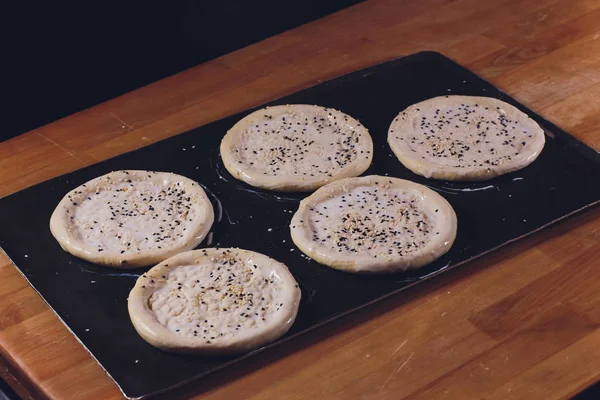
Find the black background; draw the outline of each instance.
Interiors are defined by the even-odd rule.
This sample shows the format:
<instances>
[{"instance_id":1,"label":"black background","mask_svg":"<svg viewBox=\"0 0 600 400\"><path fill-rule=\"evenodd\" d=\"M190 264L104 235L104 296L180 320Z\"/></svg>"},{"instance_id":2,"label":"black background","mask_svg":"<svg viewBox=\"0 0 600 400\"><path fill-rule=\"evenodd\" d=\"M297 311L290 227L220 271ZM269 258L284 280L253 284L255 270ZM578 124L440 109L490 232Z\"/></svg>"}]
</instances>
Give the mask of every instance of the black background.
<instances>
[{"instance_id":1,"label":"black background","mask_svg":"<svg viewBox=\"0 0 600 400\"><path fill-rule=\"evenodd\" d=\"M300 3L276 0L150 1L20 1L0 0L0 94L4 103L2 115L0 141L17 135L193 66L359 2L359 0L304 0Z\"/></svg>"}]
</instances>

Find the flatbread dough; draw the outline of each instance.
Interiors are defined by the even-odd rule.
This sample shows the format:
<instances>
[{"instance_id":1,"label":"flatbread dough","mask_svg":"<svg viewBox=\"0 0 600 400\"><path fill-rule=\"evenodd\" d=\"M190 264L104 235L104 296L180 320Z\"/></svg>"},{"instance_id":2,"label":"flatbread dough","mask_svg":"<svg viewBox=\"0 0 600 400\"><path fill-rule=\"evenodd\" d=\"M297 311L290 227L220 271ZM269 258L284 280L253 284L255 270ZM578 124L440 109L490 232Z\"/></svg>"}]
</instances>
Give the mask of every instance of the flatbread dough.
<instances>
[{"instance_id":1,"label":"flatbread dough","mask_svg":"<svg viewBox=\"0 0 600 400\"><path fill-rule=\"evenodd\" d=\"M171 173L129 170L125 171L116 171L94 179L69 192L60 202L51 217L50 228L54 236L64 250L76 256L96 264L120 268L132 268L152 265L180 252L192 249L199 245L210 229L214 219L213 208L202 187L197 183L185 177Z\"/></svg>"},{"instance_id":2,"label":"flatbread dough","mask_svg":"<svg viewBox=\"0 0 600 400\"><path fill-rule=\"evenodd\" d=\"M131 321L142 338L155 347L172 352L210 354L218 355L247 352L275 340L287 332L296 318L301 295L298 285L286 266L262 254L240 249L220 249L212 248L182 253L160 263L138 279L128 298L128 307Z\"/></svg>"},{"instance_id":3,"label":"flatbread dough","mask_svg":"<svg viewBox=\"0 0 600 400\"><path fill-rule=\"evenodd\" d=\"M310 191L330 182L347 177L358 176L368 168L372 160L373 144L368 130L353 118L337 110L311 105L282 105L258 110L243 118L230 129L221 142L220 150L224 165L233 176L253 186L280 191Z\"/></svg>"},{"instance_id":4,"label":"flatbread dough","mask_svg":"<svg viewBox=\"0 0 600 400\"><path fill-rule=\"evenodd\" d=\"M462 96L445 96L434 98L412 105L400 113L391 124L388 134L388 142L392 150L404 166L415 173L428 178L462 181L475 181L488 179L524 168L536 159L544 147L545 137L542 128L527 115L511 105L493 98Z\"/></svg>"},{"instance_id":5,"label":"flatbread dough","mask_svg":"<svg viewBox=\"0 0 600 400\"><path fill-rule=\"evenodd\" d=\"M422 185L405 180L382 176L368 176L357 178L348 178L326 185L302 201L291 222L291 235L294 242L303 253L322 264L352 273L386 273L417 268L429 263L446 253L452 245L456 236L457 226L456 214L451 206L442 196Z\"/></svg>"}]
</instances>

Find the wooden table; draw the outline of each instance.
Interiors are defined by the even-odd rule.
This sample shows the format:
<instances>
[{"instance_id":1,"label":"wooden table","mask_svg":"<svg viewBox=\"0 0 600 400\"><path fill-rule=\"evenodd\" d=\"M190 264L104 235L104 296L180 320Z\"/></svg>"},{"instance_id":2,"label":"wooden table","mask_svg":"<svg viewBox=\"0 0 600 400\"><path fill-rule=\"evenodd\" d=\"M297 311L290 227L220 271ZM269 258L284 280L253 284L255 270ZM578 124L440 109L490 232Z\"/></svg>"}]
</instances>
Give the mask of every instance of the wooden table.
<instances>
[{"instance_id":1,"label":"wooden table","mask_svg":"<svg viewBox=\"0 0 600 400\"><path fill-rule=\"evenodd\" d=\"M553 399L571 396L600 378L600 207L596 207L531 237L314 332L246 362L225 375L179 391L177 395L213 399L253 398L268 399L401 399ZM379 1L363 3L199 66L0 144L0 195L6 195L42 181L137 148L344 73L419 50L437 50L467 66L591 146L600 150L600 0L417 0ZM25 398L113 399L122 397L114 384L19 274L6 257L1 256L0 269L0 374Z\"/></svg>"}]
</instances>

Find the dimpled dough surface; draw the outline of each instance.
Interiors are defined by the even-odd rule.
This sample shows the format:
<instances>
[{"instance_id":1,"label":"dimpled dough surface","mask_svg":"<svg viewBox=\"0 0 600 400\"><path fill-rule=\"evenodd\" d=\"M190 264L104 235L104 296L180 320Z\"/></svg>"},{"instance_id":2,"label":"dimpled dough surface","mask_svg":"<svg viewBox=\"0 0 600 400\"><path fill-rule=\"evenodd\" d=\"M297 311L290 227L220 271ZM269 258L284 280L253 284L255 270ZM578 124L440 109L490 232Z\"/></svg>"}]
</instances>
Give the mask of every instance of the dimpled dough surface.
<instances>
[{"instance_id":1,"label":"dimpled dough surface","mask_svg":"<svg viewBox=\"0 0 600 400\"><path fill-rule=\"evenodd\" d=\"M450 180L485 180L526 167L536 159L544 147L545 139L543 131L539 125L528 116L513 106L494 98L461 96L442 96L412 105L398 115L391 124L388 134L388 143L397 157L407 168L420 175L430 178Z\"/></svg>"},{"instance_id":2,"label":"dimpled dough surface","mask_svg":"<svg viewBox=\"0 0 600 400\"><path fill-rule=\"evenodd\" d=\"M268 189L286 191L298 191L313 190L329 182L346 177L358 176L368 168L371 162L373 149L372 140L366 128L353 118L337 110L309 105L285 105L265 108L248 115L231 128L221 143L221 154L225 167L235 177L251 185Z\"/></svg>"},{"instance_id":3,"label":"dimpled dough surface","mask_svg":"<svg viewBox=\"0 0 600 400\"><path fill-rule=\"evenodd\" d=\"M274 340L285 333L293 323L297 312L300 296L300 291L296 282L284 265L264 255L239 249L205 249L180 254L163 262L139 278L129 297L129 312L135 327L143 338L157 347L167 350L183 352L229 353L247 351Z\"/></svg>"},{"instance_id":4,"label":"dimpled dough surface","mask_svg":"<svg viewBox=\"0 0 600 400\"><path fill-rule=\"evenodd\" d=\"M185 177L169 173L142 171L116 171L87 182L67 194L61 201L51 217L50 229L65 251L94 263L122 268L138 267L157 263L179 252L189 250L197 246L209 231L214 218L213 208L204 191L199 184Z\"/></svg>"},{"instance_id":5,"label":"dimpled dough surface","mask_svg":"<svg viewBox=\"0 0 600 400\"><path fill-rule=\"evenodd\" d=\"M456 215L448 202L438 194L422 185L400 179L378 176L369 176L360 178L349 178L326 185L302 202L291 223L291 232L294 242L305 254L323 264L350 272L363 273L381 273L420 267L436 259L448 251L454 241L457 226Z\"/></svg>"}]
</instances>

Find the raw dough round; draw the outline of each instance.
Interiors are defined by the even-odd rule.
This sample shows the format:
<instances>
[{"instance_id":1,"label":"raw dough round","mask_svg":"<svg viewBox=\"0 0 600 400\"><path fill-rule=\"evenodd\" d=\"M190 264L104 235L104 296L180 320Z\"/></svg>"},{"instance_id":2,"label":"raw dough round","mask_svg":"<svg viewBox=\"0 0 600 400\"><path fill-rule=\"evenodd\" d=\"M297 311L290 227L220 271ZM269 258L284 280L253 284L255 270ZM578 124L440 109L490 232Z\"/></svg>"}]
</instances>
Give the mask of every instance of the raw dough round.
<instances>
[{"instance_id":1,"label":"raw dough round","mask_svg":"<svg viewBox=\"0 0 600 400\"><path fill-rule=\"evenodd\" d=\"M400 113L391 124L388 133L388 142L392 150L404 166L414 172L427 178L462 181L475 181L488 179L524 168L536 159L544 147L545 137L542 128L527 115L511 105L493 98L462 96L444 96L434 98L412 105Z\"/></svg>"},{"instance_id":2,"label":"raw dough round","mask_svg":"<svg viewBox=\"0 0 600 400\"><path fill-rule=\"evenodd\" d=\"M368 176L357 178L348 178L326 185L302 201L291 222L291 235L294 242L303 253L322 264L352 273L387 273L417 268L429 263L446 253L452 245L456 236L457 224L456 214L451 206L442 196L422 185L401 179L382 176Z\"/></svg>"},{"instance_id":3,"label":"raw dough round","mask_svg":"<svg viewBox=\"0 0 600 400\"><path fill-rule=\"evenodd\" d=\"M295 280L285 265L264 255L247 250L210 248L182 253L160 263L138 279L128 298L128 309L133 324L142 338L155 347L172 352L214 355L242 353L262 346L284 335L294 323L300 302L301 292Z\"/></svg>"},{"instance_id":4,"label":"raw dough round","mask_svg":"<svg viewBox=\"0 0 600 400\"><path fill-rule=\"evenodd\" d=\"M353 118L339 111L312 105L282 105L262 109L254 112L242 119L231 128L221 142L220 150L224 165L233 176L253 186L280 191L310 191L338 179L360 175L368 168L372 160L373 144L368 130Z\"/></svg>"},{"instance_id":5,"label":"raw dough round","mask_svg":"<svg viewBox=\"0 0 600 400\"><path fill-rule=\"evenodd\" d=\"M87 182L68 193L60 202L51 217L50 226L52 233L64 250L78 257L96 264L120 268L134 268L155 264L180 252L192 249L199 245L211 228L214 218L213 207L201 186L188 178L171 173L129 170L112 172Z\"/></svg>"}]
</instances>

